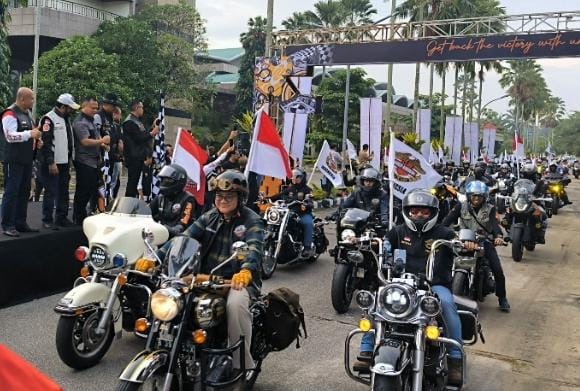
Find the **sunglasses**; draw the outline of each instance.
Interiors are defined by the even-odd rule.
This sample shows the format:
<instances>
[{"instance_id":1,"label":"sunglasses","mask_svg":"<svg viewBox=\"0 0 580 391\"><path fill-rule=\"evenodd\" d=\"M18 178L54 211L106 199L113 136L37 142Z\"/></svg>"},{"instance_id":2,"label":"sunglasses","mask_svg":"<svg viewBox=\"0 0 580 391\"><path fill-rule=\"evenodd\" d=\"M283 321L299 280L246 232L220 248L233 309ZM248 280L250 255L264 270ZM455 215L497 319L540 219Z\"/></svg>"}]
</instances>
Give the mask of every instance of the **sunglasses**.
<instances>
[{"instance_id":1,"label":"sunglasses","mask_svg":"<svg viewBox=\"0 0 580 391\"><path fill-rule=\"evenodd\" d=\"M215 197L215 199L217 202L224 201L224 202L229 203L233 201L237 198L237 195L233 193L217 193Z\"/></svg>"}]
</instances>

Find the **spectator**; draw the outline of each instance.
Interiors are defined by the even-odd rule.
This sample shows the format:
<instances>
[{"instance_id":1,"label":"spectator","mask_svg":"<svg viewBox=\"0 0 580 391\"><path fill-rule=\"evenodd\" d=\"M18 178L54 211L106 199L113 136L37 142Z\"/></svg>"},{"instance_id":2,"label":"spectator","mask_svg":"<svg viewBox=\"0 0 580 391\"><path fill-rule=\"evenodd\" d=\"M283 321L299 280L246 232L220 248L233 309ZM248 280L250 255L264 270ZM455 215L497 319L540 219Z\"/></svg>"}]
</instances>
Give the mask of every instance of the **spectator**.
<instances>
[{"instance_id":1,"label":"spectator","mask_svg":"<svg viewBox=\"0 0 580 391\"><path fill-rule=\"evenodd\" d=\"M124 150L125 165L128 170L128 175L127 186L125 195L128 197L136 197L138 193L137 186L142 173L147 162L149 162L152 155L152 139L159 133L158 120L156 120L151 130L147 131L141 120L143 116L143 105L141 101L136 100L131 103L130 108L131 112L123 124ZM143 183L143 189L147 185Z\"/></svg>"},{"instance_id":2,"label":"spectator","mask_svg":"<svg viewBox=\"0 0 580 391\"><path fill-rule=\"evenodd\" d=\"M72 159L73 147L73 138L70 117L72 113L80 108L71 94L66 93L59 96L54 108L41 118L43 147L40 151L39 160L41 164L40 171L45 188L45 193L43 201L43 214L42 221L44 229L58 229L58 226L69 227L73 224L68 218L70 171L69 164ZM56 207L56 218L53 220L53 211Z\"/></svg>"},{"instance_id":3,"label":"spectator","mask_svg":"<svg viewBox=\"0 0 580 391\"><path fill-rule=\"evenodd\" d=\"M1 113L2 132L6 142L4 153L4 195L2 201L2 227L5 234L12 237L18 237L21 232L38 232L38 229L32 228L27 224L27 209L30 192L35 141L36 140L38 147L42 147L41 132L34 124L29 110L33 107L35 95L30 88L20 88L17 92L16 102L10 106Z\"/></svg>"},{"instance_id":4,"label":"spectator","mask_svg":"<svg viewBox=\"0 0 580 391\"><path fill-rule=\"evenodd\" d=\"M117 145L117 153L116 155L111 178L111 187L112 185L111 193L113 198L117 198L118 193L120 186L120 178L122 173L123 151L124 148L122 128L120 123L122 116L122 111L120 107L115 107L113 114L113 121L115 132L119 137Z\"/></svg>"},{"instance_id":5,"label":"spectator","mask_svg":"<svg viewBox=\"0 0 580 391\"><path fill-rule=\"evenodd\" d=\"M110 178L109 193L104 195L109 198L104 201L108 203L110 198L114 197L113 190L116 184L120 174L122 158L119 149L123 150L123 142L121 138L121 132L120 127L115 125L114 116L115 110L120 109L121 103L116 94L107 92L101 100L101 108L95 116L94 122L102 137L109 135L111 140L108 152L109 162L109 174Z\"/></svg>"},{"instance_id":6,"label":"spectator","mask_svg":"<svg viewBox=\"0 0 580 391\"><path fill-rule=\"evenodd\" d=\"M369 164L373 161L374 156L374 152L369 152L369 145L365 143L362 147L362 149L359 153L358 158L358 168L360 169L365 166Z\"/></svg>"},{"instance_id":7,"label":"spectator","mask_svg":"<svg viewBox=\"0 0 580 391\"><path fill-rule=\"evenodd\" d=\"M168 165L172 164L173 150L173 145L171 144L166 143L165 146L165 164Z\"/></svg>"},{"instance_id":8,"label":"spectator","mask_svg":"<svg viewBox=\"0 0 580 391\"><path fill-rule=\"evenodd\" d=\"M81 113L73 123L74 141L75 149L74 164L76 172L76 187L73 205L73 222L81 226L83 220L87 215L87 204L90 200L98 191L99 177L100 173L98 168L101 149L108 149L111 137L107 135L101 138L98 130L94 122L94 117L98 110L98 104L95 98L91 97L83 98L81 106Z\"/></svg>"}]
</instances>

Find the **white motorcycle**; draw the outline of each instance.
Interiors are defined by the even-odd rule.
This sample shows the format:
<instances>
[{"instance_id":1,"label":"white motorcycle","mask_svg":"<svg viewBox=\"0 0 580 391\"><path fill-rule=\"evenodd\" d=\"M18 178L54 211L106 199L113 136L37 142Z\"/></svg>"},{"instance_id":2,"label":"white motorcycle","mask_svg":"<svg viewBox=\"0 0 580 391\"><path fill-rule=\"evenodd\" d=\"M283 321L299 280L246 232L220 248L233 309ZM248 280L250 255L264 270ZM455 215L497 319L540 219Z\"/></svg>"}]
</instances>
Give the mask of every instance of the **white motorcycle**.
<instances>
[{"instance_id":1,"label":"white motorcycle","mask_svg":"<svg viewBox=\"0 0 580 391\"><path fill-rule=\"evenodd\" d=\"M153 220L149 206L144 202L137 199L123 197L115 200L110 211L86 218L83 223L83 230L88 240L89 247L79 246L75 252L75 259L84 264L80 272L81 276L74 282L73 288L59 301L54 310L60 315L56 332L56 345L59 356L64 363L75 369L83 369L91 367L98 363L108 350L116 333L116 328L121 333L117 322L122 319L121 326L128 331L134 331L135 320L149 316L151 291L156 289L157 282L153 272L157 266L154 254L158 246L166 242L169 235L166 228ZM140 271L134 269L134 265L140 261Z\"/></svg>"}]
</instances>

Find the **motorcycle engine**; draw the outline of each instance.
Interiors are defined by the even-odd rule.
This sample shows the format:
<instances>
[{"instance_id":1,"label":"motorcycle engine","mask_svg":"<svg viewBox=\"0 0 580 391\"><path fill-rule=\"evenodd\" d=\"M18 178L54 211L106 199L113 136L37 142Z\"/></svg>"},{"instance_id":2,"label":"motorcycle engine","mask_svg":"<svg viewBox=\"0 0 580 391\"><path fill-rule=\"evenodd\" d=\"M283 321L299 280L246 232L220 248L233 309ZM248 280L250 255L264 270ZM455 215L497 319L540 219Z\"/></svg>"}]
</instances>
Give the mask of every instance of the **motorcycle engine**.
<instances>
[{"instance_id":1,"label":"motorcycle engine","mask_svg":"<svg viewBox=\"0 0 580 391\"><path fill-rule=\"evenodd\" d=\"M197 324L203 329L213 328L225 320L226 312L226 301L222 296L215 294L205 293L195 299L195 319Z\"/></svg>"}]
</instances>

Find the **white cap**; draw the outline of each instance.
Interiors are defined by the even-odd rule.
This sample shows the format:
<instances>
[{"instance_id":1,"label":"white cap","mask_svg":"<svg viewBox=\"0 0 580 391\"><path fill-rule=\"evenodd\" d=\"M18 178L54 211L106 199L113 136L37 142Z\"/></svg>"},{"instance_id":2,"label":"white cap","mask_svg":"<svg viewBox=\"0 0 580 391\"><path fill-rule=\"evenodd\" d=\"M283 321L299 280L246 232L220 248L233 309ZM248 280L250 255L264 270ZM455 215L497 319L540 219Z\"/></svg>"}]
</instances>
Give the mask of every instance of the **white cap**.
<instances>
[{"instance_id":1,"label":"white cap","mask_svg":"<svg viewBox=\"0 0 580 391\"><path fill-rule=\"evenodd\" d=\"M78 110L81 106L74 101L74 97L70 94L68 93L64 93L66 94L62 94L58 97L57 102L66 105L75 110Z\"/></svg>"}]
</instances>

